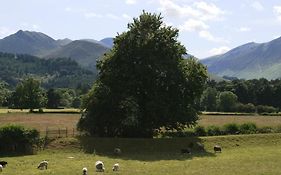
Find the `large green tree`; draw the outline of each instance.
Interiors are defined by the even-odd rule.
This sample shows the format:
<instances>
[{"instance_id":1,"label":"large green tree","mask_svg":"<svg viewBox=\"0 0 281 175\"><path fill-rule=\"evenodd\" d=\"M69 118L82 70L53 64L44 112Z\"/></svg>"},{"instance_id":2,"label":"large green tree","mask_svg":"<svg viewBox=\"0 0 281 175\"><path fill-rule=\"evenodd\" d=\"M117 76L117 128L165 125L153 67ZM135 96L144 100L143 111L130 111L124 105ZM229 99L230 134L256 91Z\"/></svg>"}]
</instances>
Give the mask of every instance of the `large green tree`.
<instances>
[{"instance_id":1,"label":"large green tree","mask_svg":"<svg viewBox=\"0 0 281 175\"><path fill-rule=\"evenodd\" d=\"M207 75L205 67L193 58L184 61L183 55L186 54L186 48L177 40L178 34L178 30L169 26L164 25L160 15L143 12L138 18L134 18L133 22L127 25L129 30L117 36L114 40L114 48L108 53L98 62L99 76L93 87L84 100L84 105L86 112L82 116L78 124L79 129L87 132L92 135L103 136L144 137L150 137L162 127L164 127L168 130L172 129L181 130L186 126L195 124L198 118L194 100L199 98L203 90L203 85L206 83Z\"/></svg>"},{"instance_id":2,"label":"large green tree","mask_svg":"<svg viewBox=\"0 0 281 175\"><path fill-rule=\"evenodd\" d=\"M13 107L23 109L29 109L32 111L37 108L43 107L45 105L46 99L44 95L43 90L40 86L40 82L32 78L29 78L22 81L22 82L18 84L15 91L12 95Z\"/></svg>"}]
</instances>

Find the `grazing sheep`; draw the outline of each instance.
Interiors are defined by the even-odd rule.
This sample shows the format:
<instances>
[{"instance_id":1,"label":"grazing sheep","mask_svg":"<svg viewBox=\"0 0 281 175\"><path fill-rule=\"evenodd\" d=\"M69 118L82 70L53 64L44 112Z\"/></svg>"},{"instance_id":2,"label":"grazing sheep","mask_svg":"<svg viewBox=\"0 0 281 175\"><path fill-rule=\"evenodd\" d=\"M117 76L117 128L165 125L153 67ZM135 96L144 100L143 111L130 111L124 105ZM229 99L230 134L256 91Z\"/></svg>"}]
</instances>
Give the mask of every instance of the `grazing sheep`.
<instances>
[{"instance_id":1,"label":"grazing sheep","mask_svg":"<svg viewBox=\"0 0 281 175\"><path fill-rule=\"evenodd\" d=\"M88 175L87 171L88 173L88 171L86 167L85 166L82 170L82 175Z\"/></svg>"},{"instance_id":2,"label":"grazing sheep","mask_svg":"<svg viewBox=\"0 0 281 175\"><path fill-rule=\"evenodd\" d=\"M114 155L119 156L121 153L121 149L119 148L114 148Z\"/></svg>"},{"instance_id":3,"label":"grazing sheep","mask_svg":"<svg viewBox=\"0 0 281 175\"><path fill-rule=\"evenodd\" d=\"M191 154L191 150L188 148L186 149L181 149L181 153L184 154Z\"/></svg>"},{"instance_id":4,"label":"grazing sheep","mask_svg":"<svg viewBox=\"0 0 281 175\"><path fill-rule=\"evenodd\" d=\"M96 171L97 172L104 172L105 168L103 162L102 161L98 161L95 163Z\"/></svg>"},{"instance_id":5,"label":"grazing sheep","mask_svg":"<svg viewBox=\"0 0 281 175\"><path fill-rule=\"evenodd\" d=\"M0 172L2 172L3 168L2 164L1 166L0 164Z\"/></svg>"},{"instance_id":6,"label":"grazing sheep","mask_svg":"<svg viewBox=\"0 0 281 175\"><path fill-rule=\"evenodd\" d=\"M40 162L37 168L41 170L46 169L47 171L48 163L45 159L44 161Z\"/></svg>"},{"instance_id":7,"label":"grazing sheep","mask_svg":"<svg viewBox=\"0 0 281 175\"><path fill-rule=\"evenodd\" d=\"M215 144L214 149L215 154L217 152L221 152L222 151L221 146L217 145L216 146Z\"/></svg>"},{"instance_id":8,"label":"grazing sheep","mask_svg":"<svg viewBox=\"0 0 281 175\"><path fill-rule=\"evenodd\" d=\"M7 166L8 163L5 161L0 161L0 166L1 164L3 168Z\"/></svg>"},{"instance_id":9,"label":"grazing sheep","mask_svg":"<svg viewBox=\"0 0 281 175\"><path fill-rule=\"evenodd\" d=\"M113 166L112 170L114 171L118 171L119 169L119 164L117 163L116 162Z\"/></svg>"}]
</instances>

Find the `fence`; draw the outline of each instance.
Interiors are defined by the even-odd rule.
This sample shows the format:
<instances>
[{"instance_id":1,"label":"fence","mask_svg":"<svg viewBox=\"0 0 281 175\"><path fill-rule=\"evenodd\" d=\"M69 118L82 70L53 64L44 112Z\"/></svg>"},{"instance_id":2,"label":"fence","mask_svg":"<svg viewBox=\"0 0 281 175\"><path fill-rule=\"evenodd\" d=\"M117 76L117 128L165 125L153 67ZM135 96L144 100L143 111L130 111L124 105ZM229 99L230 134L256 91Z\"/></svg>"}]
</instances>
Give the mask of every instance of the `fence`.
<instances>
[{"instance_id":1,"label":"fence","mask_svg":"<svg viewBox=\"0 0 281 175\"><path fill-rule=\"evenodd\" d=\"M68 137L73 137L81 135L79 134L81 133L74 128L59 128L55 129L53 128L49 129L51 128L46 128L45 130L41 130L40 133L41 137L43 136L51 138L55 138Z\"/></svg>"}]
</instances>

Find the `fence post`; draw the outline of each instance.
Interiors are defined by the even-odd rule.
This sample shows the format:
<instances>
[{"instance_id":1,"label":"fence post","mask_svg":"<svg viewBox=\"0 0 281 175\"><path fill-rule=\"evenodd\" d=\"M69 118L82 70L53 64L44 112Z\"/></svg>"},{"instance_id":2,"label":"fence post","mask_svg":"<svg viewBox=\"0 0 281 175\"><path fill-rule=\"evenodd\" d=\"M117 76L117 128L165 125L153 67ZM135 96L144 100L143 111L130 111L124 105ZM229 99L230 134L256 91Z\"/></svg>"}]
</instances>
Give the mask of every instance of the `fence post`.
<instances>
[{"instance_id":1,"label":"fence post","mask_svg":"<svg viewBox=\"0 0 281 175\"><path fill-rule=\"evenodd\" d=\"M68 128L66 128L66 137L68 137Z\"/></svg>"},{"instance_id":2,"label":"fence post","mask_svg":"<svg viewBox=\"0 0 281 175\"><path fill-rule=\"evenodd\" d=\"M46 127L46 131L45 136L48 137L48 127Z\"/></svg>"},{"instance_id":3,"label":"fence post","mask_svg":"<svg viewBox=\"0 0 281 175\"><path fill-rule=\"evenodd\" d=\"M60 138L60 128L58 128L59 136Z\"/></svg>"},{"instance_id":4,"label":"fence post","mask_svg":"<svg viewBox=\"0 0 281 175\"><path fill-rule=\"evenodd\" d=\"M73 137L75 137L75 132L73 127Z\"/></svg>"}]
</instances>

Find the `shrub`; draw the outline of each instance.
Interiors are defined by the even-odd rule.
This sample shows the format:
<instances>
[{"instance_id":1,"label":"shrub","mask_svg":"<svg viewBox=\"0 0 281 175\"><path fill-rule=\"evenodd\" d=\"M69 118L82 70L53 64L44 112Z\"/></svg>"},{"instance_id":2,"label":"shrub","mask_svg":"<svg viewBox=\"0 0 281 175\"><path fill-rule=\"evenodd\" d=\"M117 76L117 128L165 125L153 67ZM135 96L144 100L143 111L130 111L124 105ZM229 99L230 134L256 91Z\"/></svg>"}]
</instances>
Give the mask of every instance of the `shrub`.
<instances>
[{"instance_id":1,"label":"shrub","mask_svg":"<svg viewBox=\"0 0 281 175\"><path fill-rule=\"evenodd\" d=\"M239 134L239 126L238 125L234 123L229 123L231 124L227 124L223 126L223 131L224 129L225 134Z\"/></svg>"},{"instance_id":2,"label":"shrub","mask_svg":"<svg viewBox=\"0 0 281 175\"><path fill-rule=\"evenodd\" d=\"M41 108L39 108L38 113L44 113L43 109Z\"/></svg>"},{"instance_id":3,"label":"shrub","mask_svg":"<svg viewBox=\"0 0 281 175\"><path fill-rule=\"evenodd\" d=\"M206 130L207 130L207 135L210 136L222 135L223 133L219 127L217 126L208 126Z\"/></svg>"},{"instance_id":4,"label":"shrub","mask_svg":"<svg viewBox=\"0 0 281 175\"><path fill-rule=\"evenodd\" d=\"M241 125L240 126L239 128L241 133L244 134L253 134L257 132L257 127L255 123L245 123Z\"/></svg>"},{"instance_id":5,"label":"shrub","mask_svg":"<svg viewBox=\"0 0 281 175\"><path fill-rule=\"evenodd\" d=\"M259 114L264 113L273 113L278 112L278 109L271 106L262 105L258 105L257 107L257 111Z\"/></svg>"},{"instance_id":6,"label":"shrub","mask_svg":"<svg viewBox=\"0 0 281 175\"><path fill-rule=\"evenodd\" d=\"M194 128L194 132L196 136L206 136L206 131L204 126L197 126Z\"/></svg>"},{"instance_id":7,"label":"shrub","mask_svg":"<svg viewBox=\"0 0 281 175\"><path fill-rule=\"evenodd\" d=\"M276 134L277 133L281 133L281 125L277 125L275 129Z\"/></svg>"},{"instance_id":8,"label":"shrub","mask_svg":"<svg viewBox=\"0 0 281 175\"><path fill-rule=\"evenodd\" d=\"M258 128L258 132L261 133L273 133L274 131L272 127L268 126L263 126L265 127Z\"/></svg>"},{"instance_id":9,"label":"shrub","mask_svg":"<svg viewBox=\"0 0 281 175\"><path fill-rule=\"evenodd\" d=\"M39 133L37 130L33 129L25 129L24 127L15 125L8 125L10 126L5 126L1 128L0 129L0 153L26 153L30 154L34 153L33 146L38 144L39 138Z\"/></svg>"},{"instance_id":10,"label":"shrub","mask_svg":"<svg viewBox=\"0 0 281 175\"><path fill-rule=\"evenodd\" d=\"M240 103L238 104L237 104L236 108L237 112L253 113L257 112L256 111L256 107L252 104L251 103L245 104Z\"/></svg>"}]
</instances>

